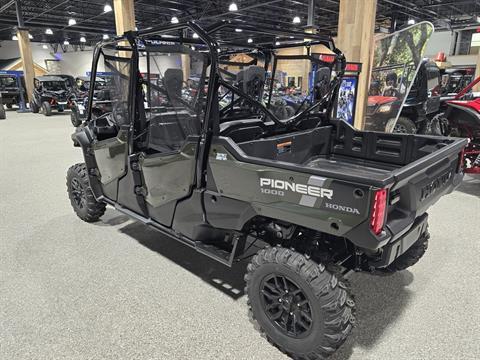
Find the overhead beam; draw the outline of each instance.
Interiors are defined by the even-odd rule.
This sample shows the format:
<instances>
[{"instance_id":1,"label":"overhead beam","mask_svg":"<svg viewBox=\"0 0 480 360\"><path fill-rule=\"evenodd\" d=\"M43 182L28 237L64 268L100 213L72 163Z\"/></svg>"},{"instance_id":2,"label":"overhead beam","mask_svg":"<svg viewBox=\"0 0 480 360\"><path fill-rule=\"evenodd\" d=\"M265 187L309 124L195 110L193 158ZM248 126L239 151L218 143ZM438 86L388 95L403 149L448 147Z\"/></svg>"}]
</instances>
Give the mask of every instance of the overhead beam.
<instances>
[{"instance_id":1,"label":"overhead beam","mask_svg":"<svg viewBox=\"0 0 480 360\"><path fill-rule=\"evenodd\" d=\"M377 0L364 0L360 1L354 0L340 0L340 7L338 27L338 37L337 42L338 46L345 54L347 61L362 63L362 73L359 75L354 126L360 129L364 128L370 74L373 55L374 43L374 33L376 14Z\"/></svg>"}]
</instances>

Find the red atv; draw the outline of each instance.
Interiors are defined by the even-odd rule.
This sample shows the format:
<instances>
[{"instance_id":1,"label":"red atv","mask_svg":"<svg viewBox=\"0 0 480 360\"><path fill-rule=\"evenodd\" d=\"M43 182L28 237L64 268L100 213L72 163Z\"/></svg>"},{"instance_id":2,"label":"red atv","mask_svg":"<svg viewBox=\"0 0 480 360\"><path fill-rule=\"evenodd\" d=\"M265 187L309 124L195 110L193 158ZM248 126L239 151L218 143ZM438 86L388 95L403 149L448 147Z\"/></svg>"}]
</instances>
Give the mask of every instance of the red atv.
<instances>
[{"instance_id":1,"label":"red atv","mask_svg":"<svg viewBox=\"0 0 480 360\"><path fill-rule=\"evenodd\" d=\"M439 114L433 119L435 132L444 135L459 137L465 137L470 140L468 145L464 151L464 159L465 173L480 174L480 97L475 97L471 90L476 84L480 82L480 77L478 77L464 89L456 95L453 100L446 101L447 108L444 113Z\"/></svg>"}]
</instances>

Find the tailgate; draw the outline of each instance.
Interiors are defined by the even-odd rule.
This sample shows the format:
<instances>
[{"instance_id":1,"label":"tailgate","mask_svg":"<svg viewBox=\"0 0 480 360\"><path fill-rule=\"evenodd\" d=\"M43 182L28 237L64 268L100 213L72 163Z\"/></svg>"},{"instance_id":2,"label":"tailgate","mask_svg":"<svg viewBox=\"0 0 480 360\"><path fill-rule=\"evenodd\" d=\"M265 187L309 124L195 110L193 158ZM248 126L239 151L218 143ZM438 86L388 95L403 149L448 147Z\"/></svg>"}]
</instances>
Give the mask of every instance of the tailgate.
<instances>
[{"instance_id":1,"label":"tailgate","mask_svg":"<svg viewBox=\"0 0 480 360\"><path fill-rule=\"evenodd\" d=\"M395 184L390 190L390 198L391 204L388 217L391 229L394 234L404 227L406 222L413 223L413 220L422 214L442 196L451 192L459 185L463 177L463 172L459 170L459 163L463 149L467 144L467 139L455 139L453 142L399 169L394 171L393 175L395 180Z\"/></svg>"}]
</instances>

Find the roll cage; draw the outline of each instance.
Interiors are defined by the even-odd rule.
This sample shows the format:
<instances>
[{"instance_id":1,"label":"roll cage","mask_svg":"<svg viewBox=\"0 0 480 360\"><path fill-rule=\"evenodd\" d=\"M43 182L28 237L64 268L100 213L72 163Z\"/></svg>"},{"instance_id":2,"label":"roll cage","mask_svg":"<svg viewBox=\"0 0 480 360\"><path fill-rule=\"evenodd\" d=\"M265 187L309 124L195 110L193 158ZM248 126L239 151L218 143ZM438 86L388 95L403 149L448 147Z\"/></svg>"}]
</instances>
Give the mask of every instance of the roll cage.
<instances>
[{"instance_id":1,"label":"roll cage","mask_svg":"<svg viewBox=\"0 0 480 360\"><path fill-rule=\"evenodd\" d=\"M278 29L264 26L253 26L238 20L226 20L204 27L193 21L150 28L144 30L127 32L123 35L98 43L95 49L90 82L94 83L97 70L98 61L105 47L120 52L131 52L131 65L128 76L135 81L130 81L128 108L131 129L133 130L135 121L137 86L139 75L138 67L139 57L139 43L145 43L145 38L156 39L161 42L195 46L206 46L210 68L208 79L208 91L206 97L205 119L202 134L213 133L218 135L219 129L218 88L223 86L263 113L263 118L269 117L278 127L288 129L295 126L306 114L326 104L327 114L332 114L333 103L332 99L336 96L346 65L345 57L341 51L335 47L334 41L330 36L314 34L298 31ZM274 79L272 75L267 105L265 105L229 83L222 78L219 66L222 62L218 57L253 50L265 53L265 70L272 61L274 74L278 59L299 59L308 60L315 63L328 64L311 53L311 47L320 44L325 46L335 54L335 67L336 75L331 82L330 89L323 97L303 111L288 119L280 120L269 108ZM241 29L250 33L259 33L263 35L282 36L288 37L290 41L282 45L276 45L274 41L255 45L251 44L226 41L222 40L222 31L227 29ZM305 55L278 55L274 52L279 49L299 47L304 46L307 50ZM94 90L91 86L89 90L88 115L86 121L90 121ZM188 30L198 34L198 39L186 37ZM161 34L178 32L178 36L170 36L163 38ZM222 48L235 49L222 52Z\"/></svg>"}]
</instances>

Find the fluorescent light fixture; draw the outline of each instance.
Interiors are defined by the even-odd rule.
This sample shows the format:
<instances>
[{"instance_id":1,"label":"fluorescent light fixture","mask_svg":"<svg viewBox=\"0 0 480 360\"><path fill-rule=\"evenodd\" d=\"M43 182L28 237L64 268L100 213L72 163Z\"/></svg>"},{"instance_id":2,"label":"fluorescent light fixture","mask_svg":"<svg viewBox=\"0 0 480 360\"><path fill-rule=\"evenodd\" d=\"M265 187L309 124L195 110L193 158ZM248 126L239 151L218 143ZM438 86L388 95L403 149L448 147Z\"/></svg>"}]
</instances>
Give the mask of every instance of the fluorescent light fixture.
<instances>
[{"instance_id":1,"label":"fluorescent light fixture","mask_svg":"<svg viewBox=\"0 0 480 360\"><path fill-rule=\"evenodd\" d=\"M253 41L253 39L252 38L248 38L247 42L250 43L254 42Z\"/></svg>"},{"instance_id":2,"label":"fluorescent light fixture","mask_svg":"<svg viewBox=\"0 0 480 360\"><path fill-rule=\"evenodd\" d=\"M48 47L45 43L44 45L43 43L42 48L47 50L48 48Z\"/></svg>"},{"instance_id":3,"label":"fluorescent light fixture","mask_svg":"<svg viewBox=\"0 0 480 360\"><path fill-rule=\"evenodd\" d=\"M66 40L62 43L65 45L70 45L69 41L67 40Z\"/></svg>"},{"instance_id":4,"label":"fluorescent light fixture","mask_svg":"<svg viewBox=\"0 0 480 360\"><path fill-rule=\"evenodd\" d=\"M278 42L277 40L275 43L276 46L279 46L280 44L279 40Z\"/></svg>"},{"instance_id":5,"label":"fluorescent light fixture","mask_svg":"<svg viewBox=\"0 0 480 360\"><path fill-rule=\"evenodd\" d=\"M195 39L199 38L199 35L197 33L193 33L193 38L195 38Z\"/></svg>"},{"instance_id":6,"label":"fluorescent light fixture","mask_svg":"<svg viewBox=\"0 0 480 360\"><path fill-rule=\"evenodd\" d=\"M416 23L415 19L411 19L413 18L409 19L407 23L409 24L407 25L414 25Z\"/></svg>"},{"instance_id":7,"label":"fluorescent light fixture","mask_svg":"<svg viewBox=\"0 0 480 360\"><path fill-rule=\"evenodd\" d=\"M135 27L135 31L138 31L138 27L136 25Z\"/></svg>"},{"instance_id":8,"label":"fluorescent light fixture","mask_svg":"<svg viewBox=\"0 0 480 360\"><path fill-rule=\"evenodd\" d=\"M235 31L238 32L242 32L243 30L239 28L236 28Z\"/></svg>"},{"instance_id":9,"label":"fluorescent light fixture","mask_svg":"<svg viewBox=\"0 0 480 360\"><path fill-rule=\"evenodd\" d=\"M232 2L229 6L229 11L238 11L238 7L236 3L234 2Z\"/></svg>"},{"instance_id":10,"label":"fluorescent light fixture","mask_svg":"<svg viewBox=\"0 0 480 360\"><path fill-rule=\"evenodd\" d=\"M13 35L12 38L12 40L16 41L17 39L18 41L18 37L15 35Z\"/></svg>"},{"instance_id":11,"label":"fluorescent light fixture","mask_svg":"<svg viewBox=\"0 0 480 360\"><path fill-rule=\"evenodd\" d=\"M103 34L103 38L102 36L103 40L105 40L109 39L109 35L107 34Z\"/></svg>"},{"instance_id":12,"label":"fluorescent light fixture","mask_svg":"<svg viewBox=\"0 0 480 360\"><path fill-rule=\"evenodd\" d=\"M174 15L171 19L171 23L174 24L180 23L179 22L179 21L177 17L175 16Z\"/></svg>"},{"instance_id":13,"label":"fluorescent light fixture","mask_svg":"<svg viewBox=\"0 0 480 360\"><path fill-rule=\"evenodd\" d=\"M45 34L49 35L53 35L53 31L49 28L48 27L45 31Z\"/></svg>"},{"instance_id":14,"label":"fluorescent light fixture","mask_svg":"<svg viewBox=\"0 0 480 360\"><path fill-rule=\"evenodd\" d=\"M293 19L293 23L295 24L299 24L301 21L300 17L299 16L295 16Z\"/></svg>"},{"instance_id":15,"label":"fluorescent light fixture","mask_svg":"<svg viewBox=\"0 0 480 360\"><path fill-rule=\"evenodd\" d=\"M33 39L33 35L29 33L28 37L30 38L28 39Z\"/></svg>"},{"instance_id":16,"label":"fluorescent light fixture","mask_svg":"<svg viewBox=\"0 0 480 360\"><path fill-rule=\"evenodd\" d=\"M86 43L86 38L83 36L81 36L79 40L81 43Z\"/></svg>"},{"instance_id":17,"label":"fluorescent light fixture","mask_svg":"<svg viewBox=\"0 0 480 360\"><path fill-rule=\"evenodd\" d=\"M104 7L104 13L107 13L112 11L113 10L111 6L112 5L106 4Z\"/></svg>"},{"instance_id":18,"label":"fluorescent light fixture","mask_svg":"<svg viewBox=\"0 0 480 360\"><path fill-rule=\"evenodd\" d=\"M76 25L76 20L72 18L71 17L68 21L68 26L72 26Z\"/></svg>"}]
</instances>

